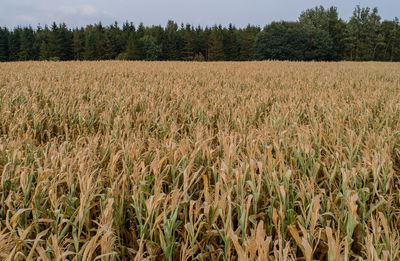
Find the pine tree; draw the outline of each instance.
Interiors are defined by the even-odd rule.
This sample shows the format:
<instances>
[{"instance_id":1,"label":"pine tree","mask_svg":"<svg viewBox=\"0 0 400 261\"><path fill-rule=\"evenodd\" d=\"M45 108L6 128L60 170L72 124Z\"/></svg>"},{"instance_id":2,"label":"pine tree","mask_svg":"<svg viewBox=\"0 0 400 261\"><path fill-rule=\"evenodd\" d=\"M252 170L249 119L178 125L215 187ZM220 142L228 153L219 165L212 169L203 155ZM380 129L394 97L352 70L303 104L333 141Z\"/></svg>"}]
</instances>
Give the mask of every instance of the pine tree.
<instances>
[{"instance_id":1,"label":"pine tree","mask_svg":"<svg viewBox=\"0 0 400 261\"><path fill-rule=\"evenodd\" d=\"M239 35L238 39L239 43L239 50L238 59L242 61L248 61L252 59L253 53L253 48L257 34L260 32L260 28L256 27L251 27L253 26L248 25L245 29L239 30Z\"/></svg>"},{"instance_id":2,"label":"pine tree","mask_svg":"<svg viewBox=\"0 0 400 261\"><path fill-rule=\"evenodd\" d=\"M91 27L86 33L85 42L85 46L83 56L85 60L96 60L98 59L96 49L96 39L93 31Z\"/></svg>"},{"instance_id":3,"label":"pine tree","mask_svg":"<svg viewBox=\"0 0 400 261\"><path fill-rule=\"evenodd\" d=\"M227 30L225 28L224 33L224 38L223 42L224 48L224 53L226 60L237 60L238 58L238 42L237 38L236 29L232 24L229 24L229 26Z\"/></svg>"},{"instance_id":4,"label":"pine tree","mask_svg":"<svg viewBox=\"0 0 400 261\"><path fill-rule=\"evenodd\" d=\"M132 32L128 40L125 52L126 54L126 59L131 60L137 60L141 58L141 55L136 38L136 36L134 32Z\"/></svg>"},{"instance_id":5,"label":"pine tree","mask_svg":"<svg viewBox=\"0 0 400 261\"><path fill-rule=\"evenodd\" d=\"M144 59L150 61L159 60L162 53L162 49L161 46L156 43L156 39L152 36L145 35L145 36L141 38L141 41L143 44Z\"/></svg>"},{"instance_id":6,"label":"pine tree","mask_svg":"<svg viewBox=\"0 0 400 261\"><path fill-rule=\"evenodd\" d=\"M107 32L107 35L111 43L111 44L113 51L112 50L113 58L115 58L115 56L123 51L124 49L122 37L122 33L117 22L114 23L114 24L110 26Z\"/></svg>"},{"instance_id":7,"label":"pine tree","mask_svg":"<svg viewBox=\"0 0 400 261\"><path fill-rule=\"evenodd\" d=\"M51 31L49 35L48 47L49 53L49 57L50 59L59 60L61 55L61 44L62 40L60 37L58 27L56 23L54 21L51 27Z\"/></svg>"},{"instance_id":8,"label":"pine tree","mask_svg":"<svg viewBox=\"0 0 400 261\"><path fill-rule=\"evenodd\" d=\"M73 34L67 27L65 23L64 23L59 26L58 32L59 44L58 50L60 59L63 60L69 60L73 59Z\"/></svg>"},{"instance_id":9,"label":"pine tree","mask_svg":"<svg viewBox=\"0 0 400 261\"><path fill-rule=\"evenodd\" d=\"M163 42L163 58L166 60L178 60L180 57L178 50L178 34L177 29L178 31L178 26L174 21L170 20L169 20L165 29L165 32Z\"/></svg>"},{"instance_id":10,"label":"pine tree","mask_svg":"<svg viewBox=\"0 0 400 261\"><path fill-rule=\"evenodd\" d=\"M183 39L184 43L182 53L182 58L183 60L187 60L189 61L194 59L195 45L195 38L190 25L188 24L187 23L186 27L183 32Z\"/></svg>"},{"instance_id":11,"label":"pine tree","mask_svg":"<svg viewBox=\"0 0 400 261\"><path fill-rule=\"evenodd\" d=\"M34 60L35 58L33 50L34 37L34 33L32 28L30 27L24 27L22 31L20 39L20 46L18 54L18 60L22 61L27 60Z\"/></svg>"},{"instance_id":12,"label":"pine tree","mask_svg":"<svg viewBox=\"0 0 400 261\"><path fill-rule=\"evenodd\" d=\"M4 62L9 60L9 56L8 43L9 33L7 28L1 28L0 26L0 61Z\"/></svg>"},{"instance_id":13,"label":"pine tree","mask_svg":"<svg viewBox=\"0 0 400 261\"><path fill-rule=\"evenodd\" d=\"M20 37L22 29L20 27L16 27L9 35L8 41L9 57L9 61L17 61L19 57L18 58L18 54L20 50Z\"/></svg>"},{"instance_id":14,"label":"pine tree","mask_svg":"<svg viewBox=\"0 0 400 261\"><path fill-rule=\"evenodd\" d=\"M73 55L75 60L79 60L83 59L83 45L81 37L81 33L80 30L76 29L73 33Z\"/></svg>"},{"instance_id":15,"label":"pine tree","mask_svg":"<svg viewBox=\"0 0 400 261\"><path fill-rule=\"evenodd\" d=\"M47 60L51 57L50 56L49 50L48 43L44 41L41 43L40 50L39 59L42 60Z\"/></svg>"},{"instance_id":16,"label":"pine tree","mask_svg":"<svg viewBox=\"0 0 400 261\"><path fill-rule=\"evenodd\" d=\"M129 38L131 35L131 33L135 33L136 31L135 26L131 23L125 22L123 25L121 33L121 51L125 52Z\"/></svg>"},{"instance_id":17,"label":"pine tree","mask_svg":"<svg viewBox=\"0 0 400 261\"><path fill-rule=\"evenodd\" d=\"M103 58L108 60L110 59L114 59L116 55L114 51L113 44L108 34L106 33L105 32L104 39L104 54Z\"/></svg>"},{"instance_id":18,"label":"pine tree","mask_svg":"<svg viewBox=\"0 0 400 261\"><path fill-rule=\"evenodd\" d=\"M36 38L38 49L38 56L39 60L48 60L50 57L49 45L48 44L51 32L49 28L46 25L45 28L36 33Z\"/></svg>"},{"instance_id":19,"label":"pine tree","mask_svg":"<svg viewBox=\"0 0 400 261\"><path fill-rule=\"evenodd\" d=\"M220 28L217 28L215 25L212 30L210 36L208 44L209 48L208 49L208 59L211 61L220 61L225 60L225 57L223 45L223 36Z\"/></svg>"},{"instance_id":20,"label":"pine tree","mask_svg":"<svg viewBox=\"0 0 400 261\"><path fill-rule=\"evenodd\" d=\"M204 29L199 26L194 30L193 37L194 35L194 45L195 47L194 52L197 59L201 58L201 56L205 60L207 60L208 52L208 40L210 32L209 28L207 27L203 30Z\"/></svg>"},{"instance_id":21,"label":"pine tree","mask_svg":"<svg viewBox=\"0 0 400 261\"><path fill-rule=\"evenodd\" d=\"M105 30L101 23L94 25L94 29L93 33L95 38L95 45L96 55L95 55L97 60L100 60L107 59L106 56L107 56L106 51L106 43Z\"/></svg>"}]
</instances>

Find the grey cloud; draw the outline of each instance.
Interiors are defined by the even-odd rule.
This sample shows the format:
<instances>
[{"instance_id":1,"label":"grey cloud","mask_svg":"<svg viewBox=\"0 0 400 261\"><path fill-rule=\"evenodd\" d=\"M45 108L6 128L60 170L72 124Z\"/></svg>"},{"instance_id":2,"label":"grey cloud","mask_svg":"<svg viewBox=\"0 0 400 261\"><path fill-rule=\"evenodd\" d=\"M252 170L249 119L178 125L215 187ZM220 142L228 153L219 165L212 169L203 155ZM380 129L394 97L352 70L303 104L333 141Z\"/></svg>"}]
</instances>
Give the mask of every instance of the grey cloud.
<instances>
[{"instance_id":1,"label":"grey cloud","mask_svg":"<svg viewBox=\"0 0 400 261\"><path fill-rule=\"evenodd\" d=\"M78 6L63 6L59 8L59 12L62 14L66 16L82 16L91 17L95 16L99 14L99 12L94 6L90 5L80 5Z\"/></svg>"},{"instance_id":2,"label":"grey cloud","mask_svg":"<svg viewBox=\"0 0 400 261\"><path fill-rule=\"evenodd\" d=\"M54 0L0 0L0 26L13 27L19 25L51 24L53 22L66 22L68 26L78 26L96 23L100 21L104 24L110 24L116 21L120 22L131 21L137 24L141 22L147 25L159 24L165 25L169 18L179 23L190 23L196 25L206 25L221 24L226 25L231 22L238 26L245 26L249 23L262 26L272 21L281 20L296 20L301 12L316 5L331 6L337 6L340 16L346 20L351 16L353 9L357 5L373 7L377 6L383 19L394 19L400 9L400 1L394 0L365 0L361 3L357 0L342 1L334 0L283 0L279 1L265 0L250 0L246 1L240 0L152 0L143 1L133 0L115 0L111 1L101 0L72 0L68 1Z\"/></svg>"}]
</instances>

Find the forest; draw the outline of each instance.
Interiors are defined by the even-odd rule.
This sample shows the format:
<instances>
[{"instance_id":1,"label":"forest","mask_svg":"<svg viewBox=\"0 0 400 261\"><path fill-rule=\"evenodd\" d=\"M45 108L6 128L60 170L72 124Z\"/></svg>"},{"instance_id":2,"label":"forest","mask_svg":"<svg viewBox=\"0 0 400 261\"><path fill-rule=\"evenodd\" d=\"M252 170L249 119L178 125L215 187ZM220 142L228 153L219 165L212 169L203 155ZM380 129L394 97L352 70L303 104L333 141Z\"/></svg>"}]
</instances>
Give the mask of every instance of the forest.
<instances>
[{"instance_id":1,"label":"forest","mask_svg":"<svg viewBox=\"0 0 400 261\"><path fill-rule=\"evenodd\" d=\"M282 21L270 23L263 28L251 25L244 28L238 28L230 23L227 27L217 25L204 27L187 24L179 25L170 19L165 27L160 25L146 26L141 23L137 26L129 22L120 25L116 22L105 27L101 22L83 27L70 28L64 23L41 27L19 26L15 28L0 27L0 61L51 60L57 61L78 60L158 60L211 61L245 61L252 60L335 61L343 60L356 61L400 61L400 23L397 17L392 20L384 20L379 16L377 8L373 8L356 6L351 17L346 21L340 18L336 7L325 8L321 6L303 11L295 22Z\"/></svg>"}]
</instances>

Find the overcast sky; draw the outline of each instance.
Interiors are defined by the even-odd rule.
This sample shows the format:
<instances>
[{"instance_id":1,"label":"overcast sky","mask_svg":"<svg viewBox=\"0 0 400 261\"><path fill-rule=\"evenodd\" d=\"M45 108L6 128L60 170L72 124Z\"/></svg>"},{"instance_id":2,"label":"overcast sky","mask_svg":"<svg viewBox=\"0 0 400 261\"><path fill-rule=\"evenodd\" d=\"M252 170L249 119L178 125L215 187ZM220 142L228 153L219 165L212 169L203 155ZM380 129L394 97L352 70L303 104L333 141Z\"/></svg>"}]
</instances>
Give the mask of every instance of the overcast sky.
<instances>
[{"instance_id":1,"label":"overcast sky","mask_svg":"<svg viewBox=\"0 0 400 261\"><path fill-rule=\"evenodd\" d=\"M218 24L226 25L231 22L237 26L242 27L248 24L263 26L272 21L289 20L293 21L297 19L301 11L320 5L327 7L332 6L338 7L340 17L346 20L351 16L353 10L356 5L372 7L378 7L381 18L391 20L395 17L400 15L400 0L366 0L362 1L344 0L236 0L118 0L71 0L67 1L51 0L0 0L0 26L14 27L20 25L31 25L35 27L39 24L41 25L50 24L54 21L58 22L66 22L69 27L91 24L101 21L106 26L116 21L120 22L129 21L138 24L142 22L146 25L165 25L170 18L178 23L187 23L204 26Z\"/></svg>"}]
</instances>

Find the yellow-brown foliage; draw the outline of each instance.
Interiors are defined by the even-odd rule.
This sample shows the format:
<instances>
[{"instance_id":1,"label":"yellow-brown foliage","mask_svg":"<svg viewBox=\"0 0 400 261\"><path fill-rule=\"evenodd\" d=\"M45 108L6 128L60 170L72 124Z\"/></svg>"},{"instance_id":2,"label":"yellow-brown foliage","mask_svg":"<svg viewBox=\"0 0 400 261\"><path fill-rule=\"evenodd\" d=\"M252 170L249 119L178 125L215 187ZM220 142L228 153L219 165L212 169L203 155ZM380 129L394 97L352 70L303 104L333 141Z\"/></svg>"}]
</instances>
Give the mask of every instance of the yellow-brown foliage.
<instances>
[{"instance_id":1,"label":"yellow-brown foliage","mask_svg":"<svg viewBox=\"0 0 400 261\"><path fill-rule=\"evenodd\" d=\"M274 62L216 63L152 62L110 62L34 62L0 63L0 259L17 260L186 260L350 260L400 260L400 63L307 63Z\"/></svg>"}]
</instances>

